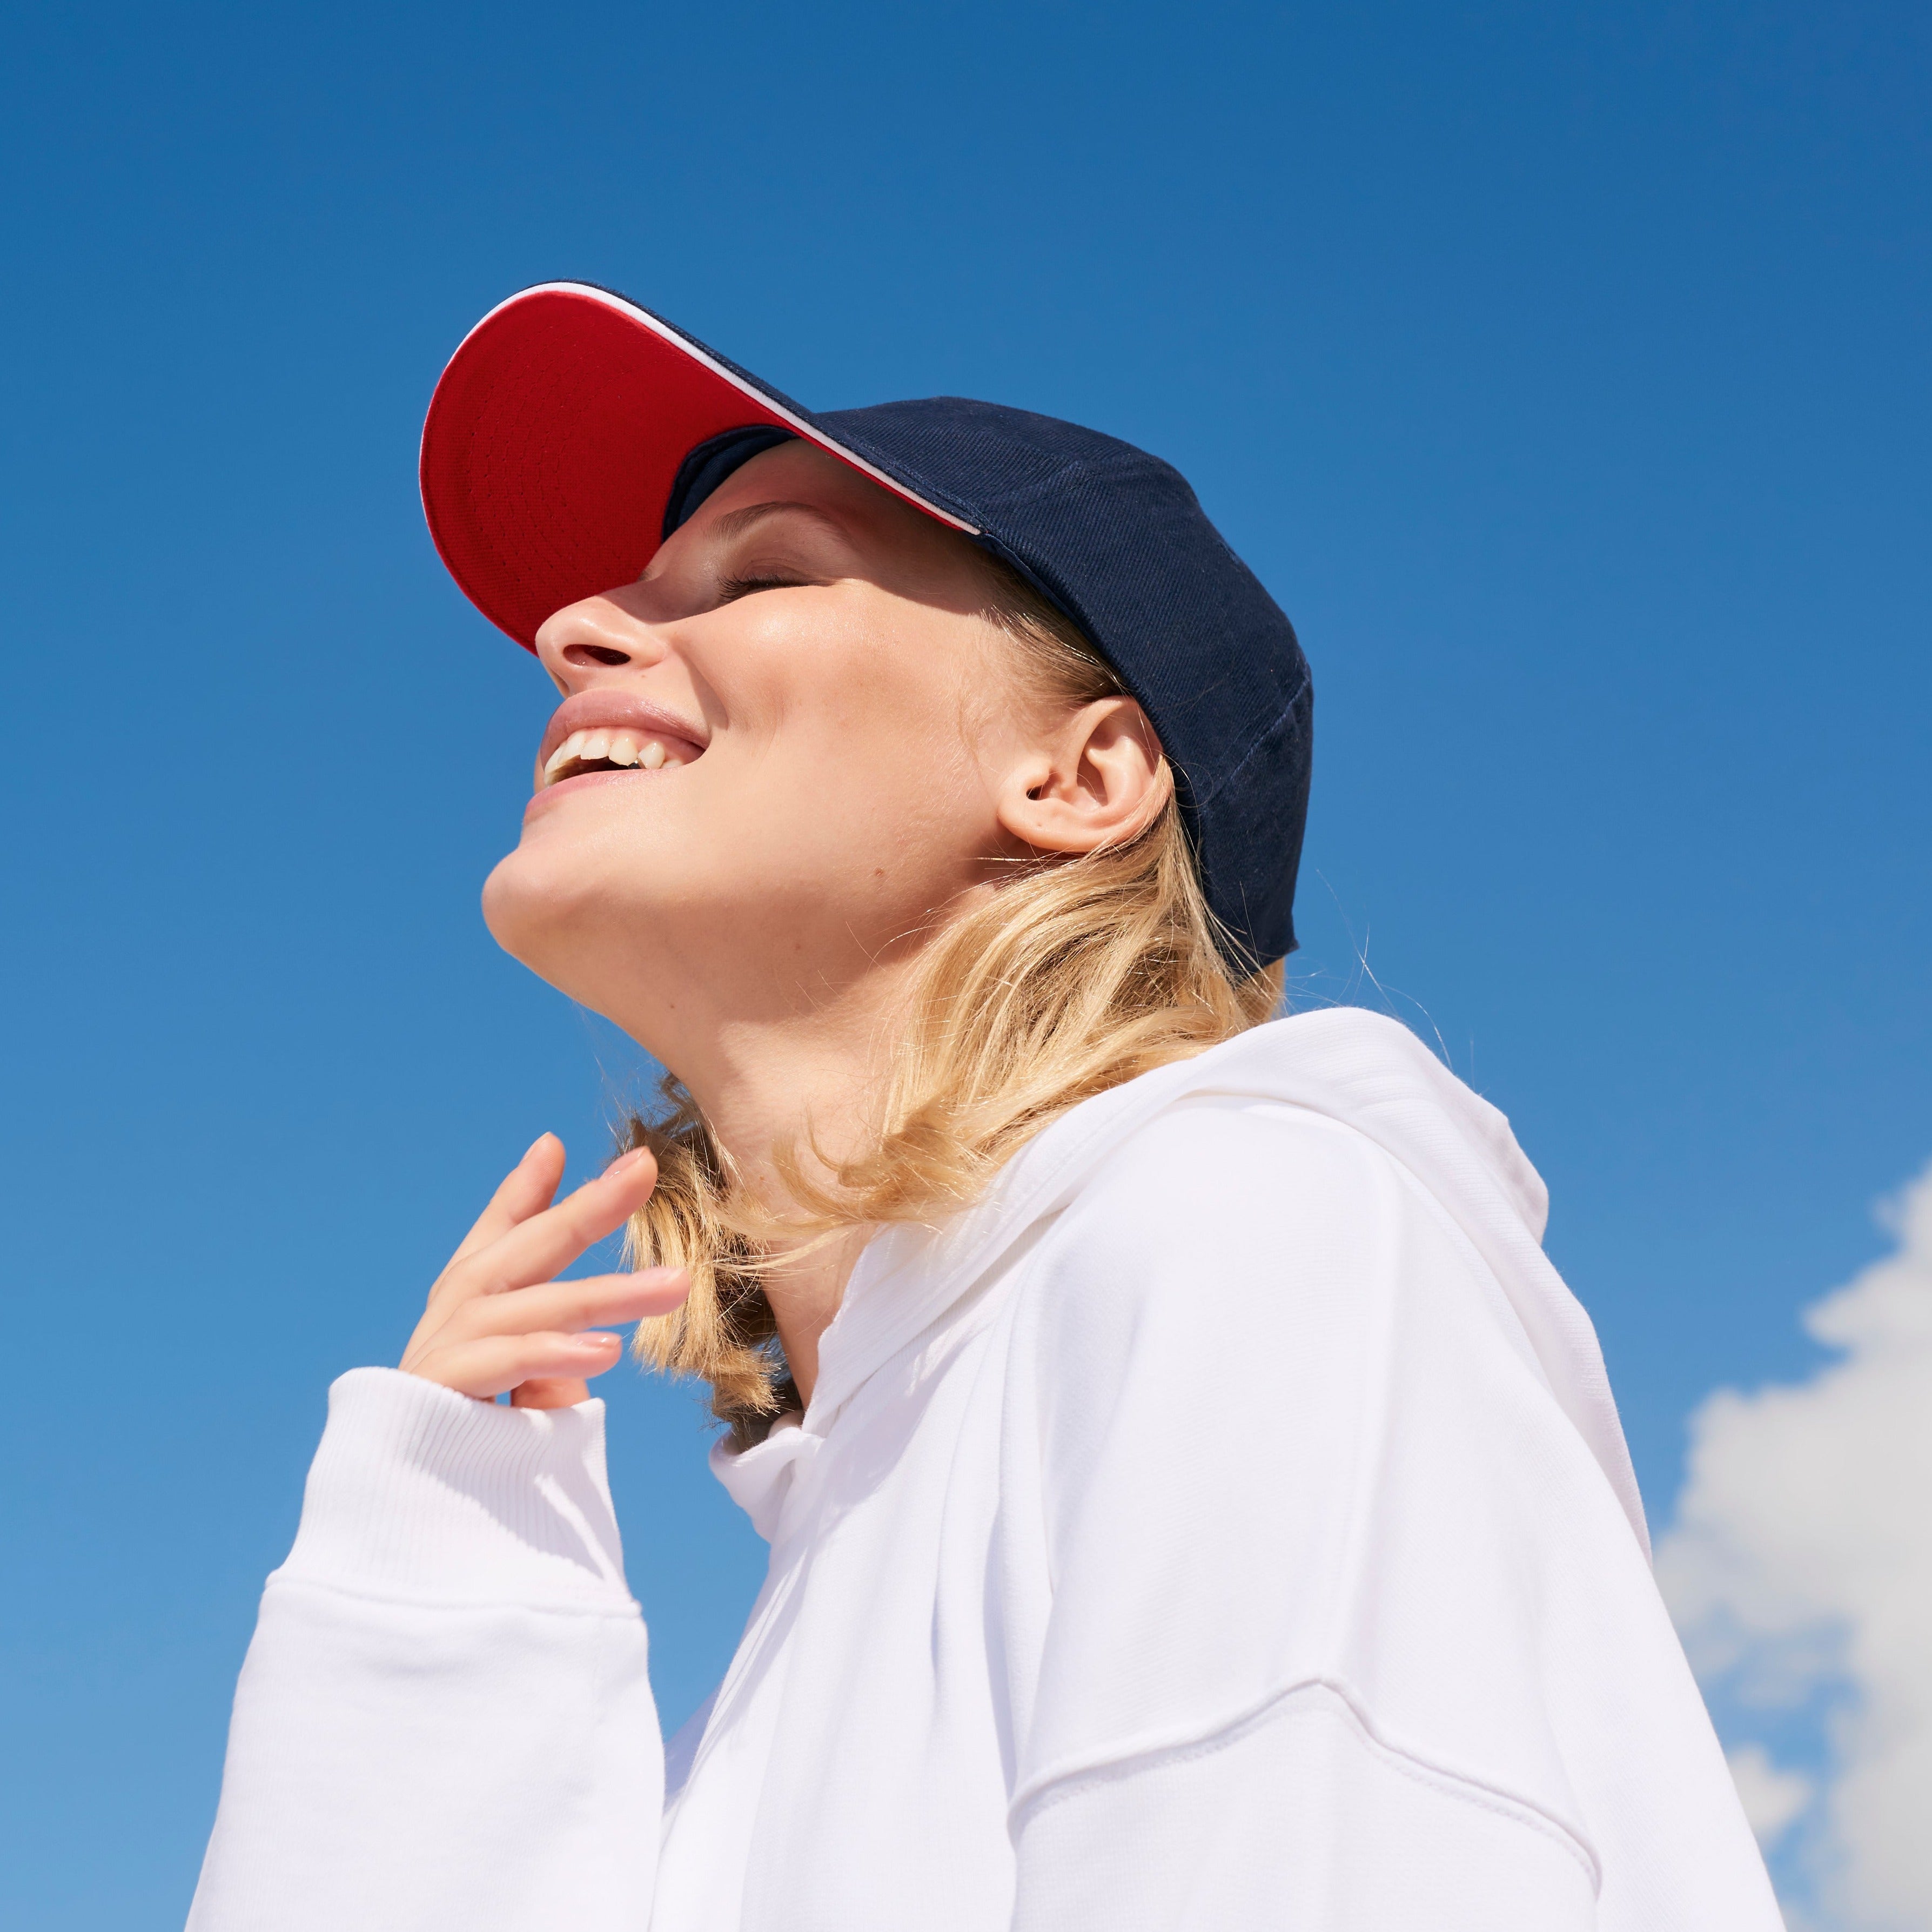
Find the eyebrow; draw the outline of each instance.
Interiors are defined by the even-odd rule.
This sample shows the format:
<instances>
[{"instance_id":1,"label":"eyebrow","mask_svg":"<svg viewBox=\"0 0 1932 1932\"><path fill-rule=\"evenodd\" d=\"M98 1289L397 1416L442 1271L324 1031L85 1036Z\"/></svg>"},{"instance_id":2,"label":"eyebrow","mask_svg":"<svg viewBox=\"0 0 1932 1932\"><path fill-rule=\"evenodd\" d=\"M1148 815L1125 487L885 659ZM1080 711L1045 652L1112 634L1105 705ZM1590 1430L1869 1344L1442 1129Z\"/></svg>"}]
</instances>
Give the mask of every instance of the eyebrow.
<instances>
[{"instance_id":1,"label":"eyebrow","mask_svg":"<svg viewBox=\"0 0 1932 1932\"><path fill-rule=\"evenodd\" d=\"M784 512L794 512L810 518L842 538L849 539L848 533L839 520L815 506L795 500L780 500L746 506L721 515L712 526L714 532L728 540L736 538L769 516Z\"/></svg>"}]
</instances>

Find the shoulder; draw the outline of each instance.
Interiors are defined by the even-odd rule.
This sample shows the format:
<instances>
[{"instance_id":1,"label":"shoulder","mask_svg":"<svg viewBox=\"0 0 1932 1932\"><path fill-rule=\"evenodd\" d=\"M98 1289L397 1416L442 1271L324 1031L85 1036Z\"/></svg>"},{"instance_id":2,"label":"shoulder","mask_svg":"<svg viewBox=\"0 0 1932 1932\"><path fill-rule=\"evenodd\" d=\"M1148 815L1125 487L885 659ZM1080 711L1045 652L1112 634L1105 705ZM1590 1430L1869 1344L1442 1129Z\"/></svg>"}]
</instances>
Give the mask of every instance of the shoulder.
<instances>
[{"instance_id":1,"label":"shoulder","mask_svg":"<svg viewBox=\"0 0 1932 1932\"><path fill-rule=\"evenodd\" d=\"M1279 1100L1204 1093L1160 1108L1120 1138L1038 1238L1016 1280L1004 1397L1009 1415L1036 1447L1042 1480L1061 1504L1090 1490L1131 1498L1125 1508L1188 1548L1262 1525L1287 1548L1338 1550L1361 1509L1384 1523L1539 1510L1535 1498L1589 1484L1588 1455L1540 1374L1498 1276L1454 1214L1397 1154L1349 1122Z\"/></svg>"},{"instance_id":2,"label":"shoulder","mask_svg":"<svg viewBox=\"0 0 1932 1932\"><path fill-rule=\"evenodd\" d=\"M1076 1197L1076 1205L1120 1204L1160 1182L1162 1196L1218 1204L1234 1210L1238 1220L1265 1218L1302 1190L1339 1183L1353 1191L1377 1189L1394 1168L1388 1156L1359 1130L1318 1111L1264 1097L1208 1093L1183 1095L1138 1126L1096 1165Z\"/></svg>"},{"instance_id":3,"label":"shoulder","mask_svg":"<svg viewBox=\"0 0 1932 1932\"><path fill-rule=\"evenodd\" d=\"M1310 1372L1358 1385L1373 1373L1396 1285L1404 1190L1396 1164L1362 1132L1310 1111L1225 1096L1184 1100L1145 1120L1096 1163L1039 1240L1016 1285L1014 1387L1034 1390L1041 1413L1082 1433L1129 1405L1150 1441L1197 1426L1201 1414L1240 1406L1237 1390L1275 1394Z\"/></svg>"},{"instance_id":4,"label":"shoulder","mask_svg":"<svg viewBox=\"0 0 1932 1932\"><path fill-rule=\"evenodd\" d=\"M1277 1428L1284 1408L1342 1427L1333 1402L1346 1388L1354 1413L1372 1390L1412 1373L1440 1378L1470 1358L1492 1358L1505 1376L1520 1367L1503 1291L1463 1229L1402 1161L1360 1128L1313 1108L1265 1097L1212 1093L1180 1096L1137 1125L1096 1162L1038 1240L1017 1283L1014 1342L1050 1407L1111 1406L1120 1391L1136 1388L1180 1413L1229 1408L1233 1390L1268 1395L1252 1419L1257 1427Z\"/></svg>"},{"instance_id":5,"label":"shoulder","mask_svg":"<svg viewBox=\"0 0 1932 1932\"><path fill-rule=\"evenodd\" d=\"M1376 1266L1394 1225L1410 1210L1399 1165L1359 1130L1311 1110L1259 1099L1206 1094L1183 1098L1138 1126L1095 1166L1068 1202L1042 1248L1056 1274L1060 1298L1181 1296L1192 1302L1261 1294L1275 1304L1288 1280Z\"/></svg>"}]
</instances>

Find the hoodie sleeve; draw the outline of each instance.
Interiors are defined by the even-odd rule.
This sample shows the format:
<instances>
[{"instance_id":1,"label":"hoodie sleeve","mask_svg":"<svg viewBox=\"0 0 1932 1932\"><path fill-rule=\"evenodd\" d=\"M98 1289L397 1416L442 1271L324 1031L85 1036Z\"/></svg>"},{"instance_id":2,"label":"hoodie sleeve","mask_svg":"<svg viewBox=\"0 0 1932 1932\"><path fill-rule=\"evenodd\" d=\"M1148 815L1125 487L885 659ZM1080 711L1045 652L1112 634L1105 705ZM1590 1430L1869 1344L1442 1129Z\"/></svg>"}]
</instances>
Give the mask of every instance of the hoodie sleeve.
<instances>
[{"instance_id":1,"label":"hoodie sleeve","mask_svg":"<svg viewBox=\"0 0 1932 1932\"><path fill-rule=\"evenodd\" d=\"M292 1555L270 1578L237 1690L219 1810L189 1922L190 1932L337 1932L356 1925L398 1932L568 1926L573 1932L631 1932L648 1921L662 1799L662 1751L647 1676L645 1628L626 1585L604 1468L602 1403L545 1412L483 1404L392 1370L357 1370L336 1382Z\"/></svg>"},{"instance_id":2,"label":"hoodie sleeve","mask_svg":"<svg viewBox=\"0 0 1932 1932\"><path fill-rule=\"evenodd\" d=\"M1008 1448L1038 1470L1039 1524L1052 1581L1036 1678L1017 1698L1013 1834L1018 1932L1101 1925L1118 1932L1264 1924L1288 1932L1562 1932L1775 1928L1777 1912L1712 1732L1627 1515L1547 1385L1504 1294L1444 1208L1359 1132L1311 1112L1259 1103L1195 1102L1143 1129L1061 1216L1016 1328ZM1658 1886L1643 1899L1605 1887L1605 1843L1644 1846Z\"/></svg>"}]
</instances>

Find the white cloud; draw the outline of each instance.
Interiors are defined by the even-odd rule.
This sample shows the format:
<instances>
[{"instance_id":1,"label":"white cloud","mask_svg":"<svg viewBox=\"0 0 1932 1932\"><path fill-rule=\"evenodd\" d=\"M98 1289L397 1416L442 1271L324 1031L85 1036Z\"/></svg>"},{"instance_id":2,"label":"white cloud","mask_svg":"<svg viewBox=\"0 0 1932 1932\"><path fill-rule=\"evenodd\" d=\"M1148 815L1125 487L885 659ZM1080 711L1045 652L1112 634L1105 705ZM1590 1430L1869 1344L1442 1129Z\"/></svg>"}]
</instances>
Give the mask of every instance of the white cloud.
<instances>
[{"instance_id":1,"label":"white cloud","mask_svg":"<svg viewBox=\"0 0 1932 1932\"><path fill-rule=\"evenodd\" d=\"M1761 1744L1748 1743L1728 1754L1730 1764L1750 1827L1768 1849L1811 1802L1816 1790L1813 1780L1801 1773L1778 1768Z\"/></svg>"},{"instance_id":2,"label":"white cloud","mask_svg":"<svg viewBox=\"0 0 1932 1932\"><path fill-rule=\"evenodd\" d=\"M1808 1706L1826 1712L1828 1762L1816 1786L1755 1743L1741 1745L1731 1760L1754 1823L1766 1847L1796 1825L1807 1889L1822 1918L1847 1932L1922 1932L1932 1924L1932 1166L1885 1213L1898 1249L1805 1312L1808 1332L1844 1354L1799 1384L1713 1394L1693 1417L1688 1474L1675 1526L1658 1548L1658 1576L1700 1675L1741 1709L1768 1714Z\"/></svg>"}]
</instances>

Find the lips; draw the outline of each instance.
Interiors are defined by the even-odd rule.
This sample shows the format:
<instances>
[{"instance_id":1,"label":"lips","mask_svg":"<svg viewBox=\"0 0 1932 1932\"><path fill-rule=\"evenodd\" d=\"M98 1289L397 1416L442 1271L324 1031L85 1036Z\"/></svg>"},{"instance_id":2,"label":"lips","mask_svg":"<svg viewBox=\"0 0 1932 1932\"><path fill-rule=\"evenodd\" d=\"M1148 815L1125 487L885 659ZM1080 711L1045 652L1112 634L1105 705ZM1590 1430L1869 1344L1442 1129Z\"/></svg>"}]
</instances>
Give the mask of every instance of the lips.
<instances>
[{"instance_id":1,"label":"lips","mask_svg":"<svg viewBox=\"0 0 1932 1932\"><path fill-rule=\"evenodd\" d=\"M690 764L703 754L707 741L704 728L638 697L610 691L578 693L561 704L546 730L538 755L538 792L592 774L656 772Z\"/></svg>"}]
</instances>

